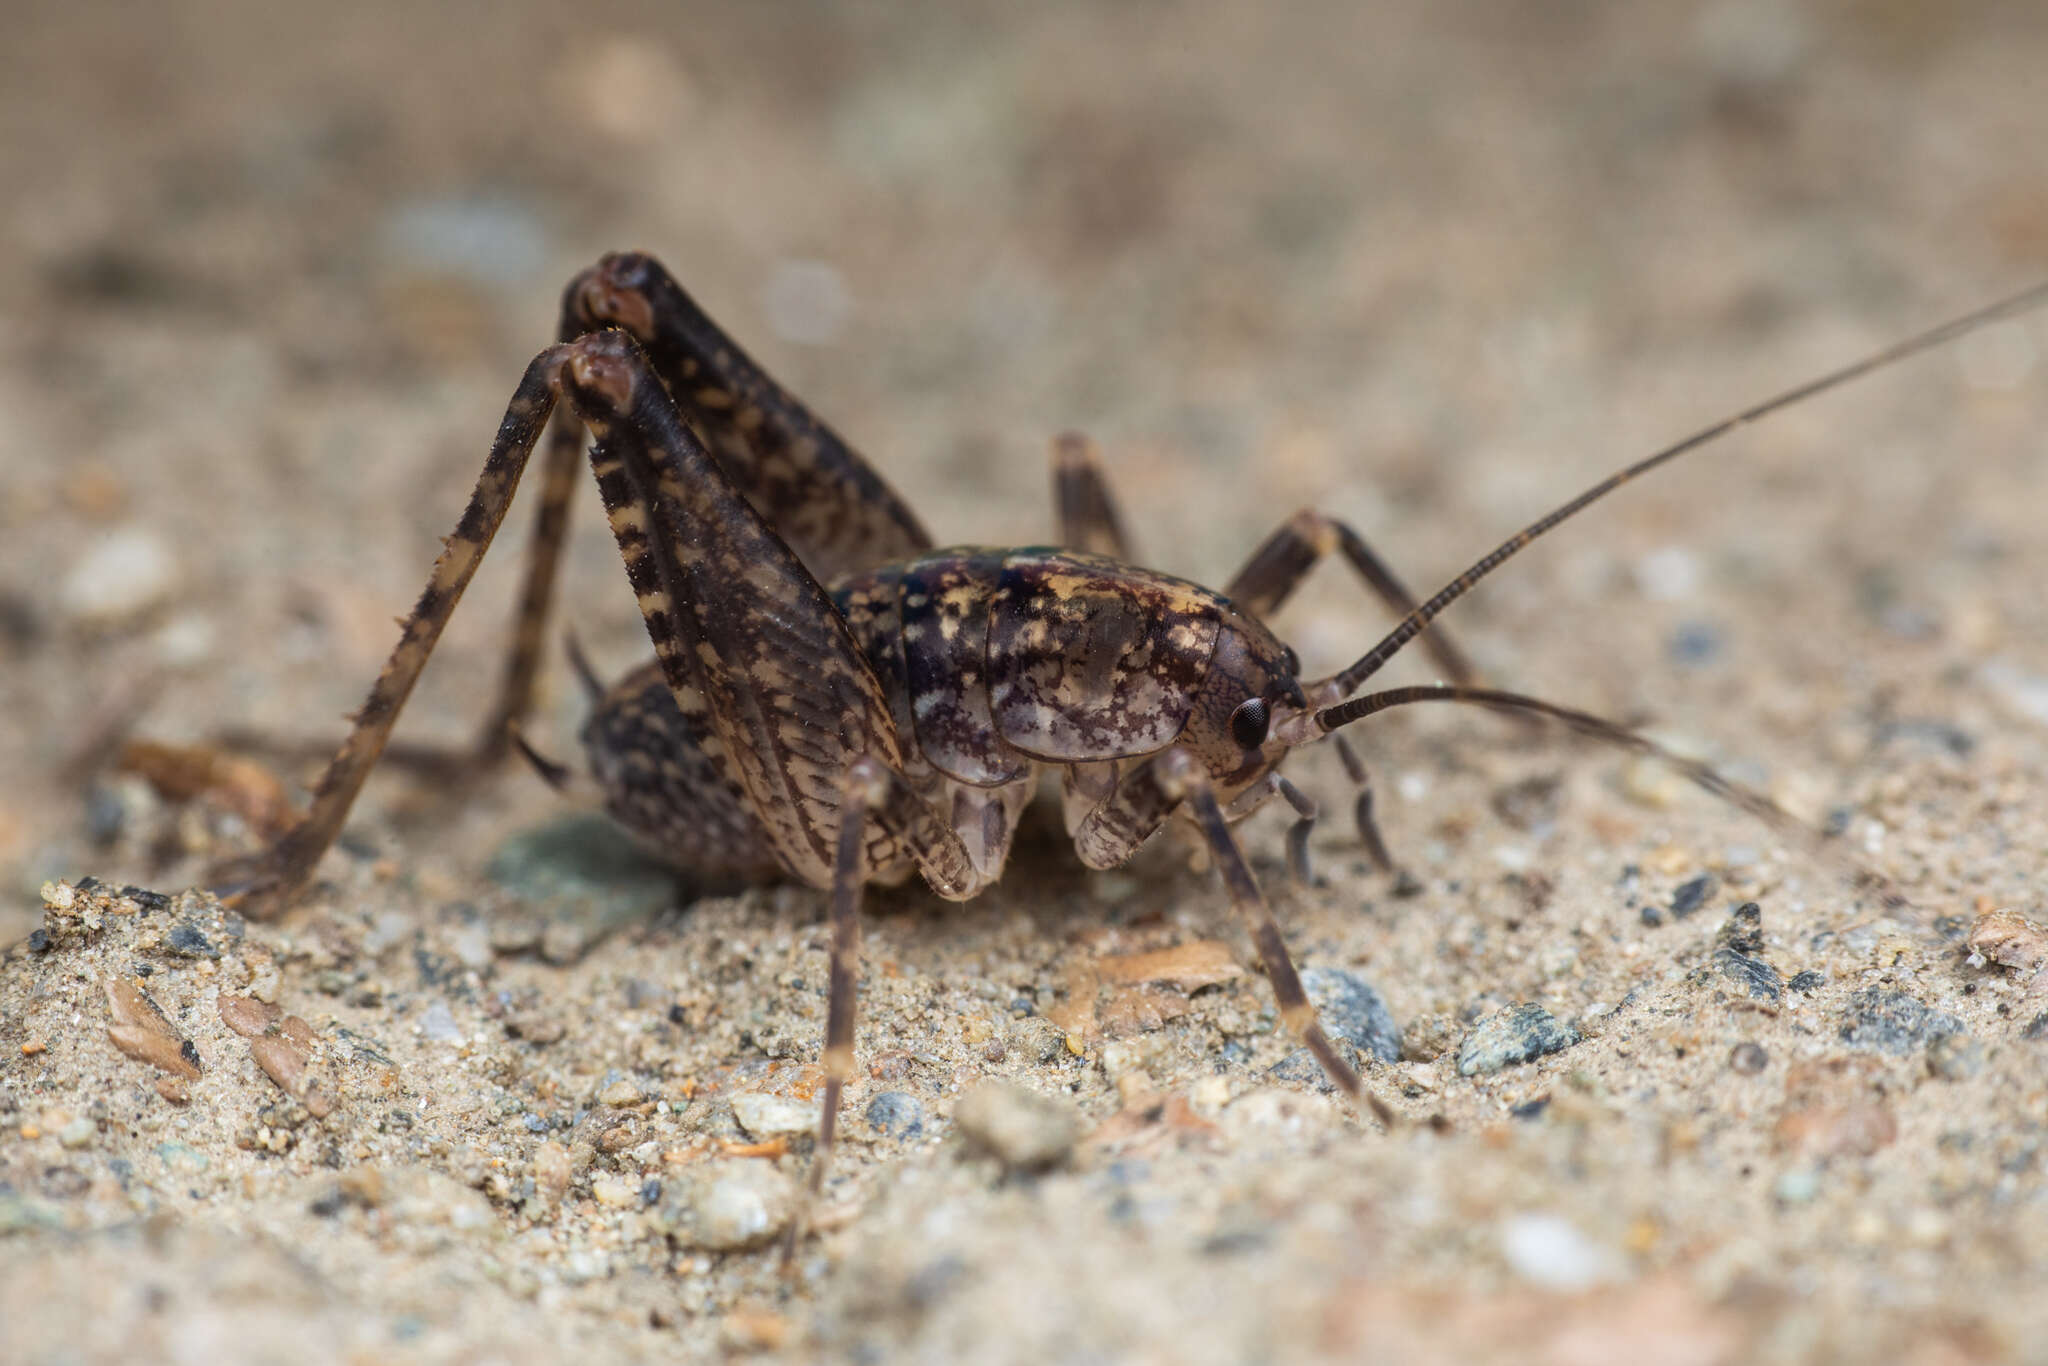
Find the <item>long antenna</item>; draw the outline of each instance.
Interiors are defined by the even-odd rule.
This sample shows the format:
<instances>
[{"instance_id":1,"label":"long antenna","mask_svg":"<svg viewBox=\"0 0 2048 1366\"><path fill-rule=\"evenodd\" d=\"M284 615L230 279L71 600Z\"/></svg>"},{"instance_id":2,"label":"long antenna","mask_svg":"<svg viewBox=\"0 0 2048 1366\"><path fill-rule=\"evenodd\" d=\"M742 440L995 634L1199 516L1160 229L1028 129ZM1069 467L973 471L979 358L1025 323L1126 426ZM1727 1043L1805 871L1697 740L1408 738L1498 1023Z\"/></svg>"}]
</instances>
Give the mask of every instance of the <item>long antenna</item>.
<instances>
[{"instance_id":1,"label":"long antenna","mask_svg":"<svg viewBox=\"0 0 2048 1366\"><path fill-rule=\"evenodd\" d=\"M1705 428L1617 472L1519 532L1472 565L1405 618L1363 656L1334 678L1342 695L1355 692L1439 614L1499 566L1537 538L1633 479L1679 456L1713 442L1753 422L1901 360L2048 301L2047 281L1882 349L1855 362L1779 394Z\"/></svg>"}]
</instances>

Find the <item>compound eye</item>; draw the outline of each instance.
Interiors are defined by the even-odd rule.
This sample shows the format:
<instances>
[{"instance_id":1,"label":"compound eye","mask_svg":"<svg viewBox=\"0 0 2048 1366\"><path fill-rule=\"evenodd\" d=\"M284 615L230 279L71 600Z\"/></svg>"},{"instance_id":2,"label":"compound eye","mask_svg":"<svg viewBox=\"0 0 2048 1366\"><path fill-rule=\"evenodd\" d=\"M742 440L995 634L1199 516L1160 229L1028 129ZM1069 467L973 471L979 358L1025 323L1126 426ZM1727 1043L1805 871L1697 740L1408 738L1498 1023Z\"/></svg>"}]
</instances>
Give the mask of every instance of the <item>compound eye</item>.
<instances>
[{"instance_id":1,"label":"compound eye","mask_svg":"<svg viewBox=\"0 0 2048 1366\"><path fill-rule=\"evenodd\" d=\"M1244 702L1231 714L1230 723L1233 735L1240 745L1247 749L1256 749L1264 744L1269 730L1270 716L1267 704L1261 699L1255 697Z\"/></svg>"}]
</instances>

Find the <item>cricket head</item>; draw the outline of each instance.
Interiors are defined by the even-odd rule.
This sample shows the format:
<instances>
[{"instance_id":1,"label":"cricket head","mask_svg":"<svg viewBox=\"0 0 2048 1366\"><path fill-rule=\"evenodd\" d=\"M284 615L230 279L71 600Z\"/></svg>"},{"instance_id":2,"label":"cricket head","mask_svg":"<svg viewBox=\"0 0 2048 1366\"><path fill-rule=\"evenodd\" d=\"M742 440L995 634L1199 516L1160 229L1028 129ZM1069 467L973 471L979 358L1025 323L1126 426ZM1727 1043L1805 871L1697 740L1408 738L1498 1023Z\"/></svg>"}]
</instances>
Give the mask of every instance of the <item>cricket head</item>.
<instances>
[{"instance_id":1,"label":"cricket head","mask_svg":"<svg viewBox=\"0 0 2048 1366\"><path fill-rule=\"evenodd\" d=\"M1272 794L1269 780L1302 737L1298 719L1311 702L1299 678L1299 655L1253 617L1230 609L1221 617L1209 666L1177 744L1200 763L1219 802L1233 819L1248 813Z\"/></svg>"}]
</instances>

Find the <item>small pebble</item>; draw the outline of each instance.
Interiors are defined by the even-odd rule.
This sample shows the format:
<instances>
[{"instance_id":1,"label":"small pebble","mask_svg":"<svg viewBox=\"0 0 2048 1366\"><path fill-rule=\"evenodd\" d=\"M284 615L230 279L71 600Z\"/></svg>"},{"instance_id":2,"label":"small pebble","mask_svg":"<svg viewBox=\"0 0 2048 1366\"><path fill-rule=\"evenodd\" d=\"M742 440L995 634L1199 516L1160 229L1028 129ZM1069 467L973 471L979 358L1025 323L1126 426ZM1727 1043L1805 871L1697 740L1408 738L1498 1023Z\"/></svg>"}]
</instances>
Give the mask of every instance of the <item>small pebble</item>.
<instances>
[{"instance_id":1,"label":"small pebble","mask_svg":"<svg viewBox=\"0 0 2048 1366\"><path fill-rule=\"evenodd\" d=\"M210 1164L210 1159L204 1154L184 1143L173 1140L159 1145L156 1150L158 1157L171 1172L189 1175L205 1171Z\"/></svg>"},{"instance_id":2,"label":"small pebble","mask_svg":"<svg viewBox=\"0 0 2048 1366\"><path fill-rule=\"evenodd\" d=\"M986 1082L969 1091L955 1107L954 1124L970 1145L997 1158L1006 1168L1035 1171L1053 1166L1069 1157L1081 1134L1080 1117L1068 1104L1006 1082Z\"/></svg>"},{"instance_id":3,"label":"small pebble","mask_svg":"<svg viewBox=\"0 0 2048 1366\"><path fill-rule=\"evenodd\" d=\"M1365 979L1347 970L1310 967L1300 972L1302 984L1328 1035L1352 1043L1359 1051L1387 1064L1401 1057L1402 1033L1381 996Z\"/></svg>"},{"instance_id":4,"label":"small pebble","mask_svg":"<svg viewBox=\"0 0 2048 1366\"><path fill-rule=\"evenodd\" d=\"M1751 957L1727 948L1718 948L1713 955L1714 965L1723 975L1746 989L1752 998L1775 1004L1780 1001L1782 993L1782 980L1775 967L1759 958Z\"/></svg>"},{"instance_id":5,"label":"small pebble","mask_svg":"<svg viewBox=\"0 0 2048 1366\"><path fill-rule=\"evenodd\" d=\"M1774 1185L1774 1194L1777 1200L1784 1204L1801 1204L1811 1201L1819 1191L1819 1179L1816 1171L1807 1167L1795 1167L1781 1173Z\"/></svg>"},{"instance_id":6,"label":"small pebble","mask_svg":"<svg viewBox=\"0 0 2048 1366\"><path fill-rule=\"evenodd\" d=\"M1402 1057L1410 1062L1429 1063L1451 1052L1458 1045L1460 1032L1458 1019L1447 1013L1437 1013L1413 1018L1403 1034L1401 1042Z\"/></svg>"},{"instance_id":7,"label":"small pebble","mask_svg":"<svg viewBox=\"0 0 2048 1366\"><path fill-rule=\"evenodd\" d=\"M716 1251L738 1250L763 1246L774 1241L787 1226L798 1208L799 1192L796 1182L770 1163L758 1160L737 1159L708 1163L689 1171L684 1178L665 1183L663 1199L652 1215L654 1224L681 1244Z\"/></svg>"},{"instance_id":8,"label":"small pebble","mask_svg":"<svg viewBox=\"0 0 2048 1366\"><path fill-rule=\"evenodd\" d=\"M542 1046L560 1041L566 1034L566 1023L557 1015L546 1013L536 1009L514 1012L505 1018L505 1029L509 1036Z\"/></svg>"},{"instance_id":9,"label":"small pebble","mask_svg":"<svg viewBox=\"0 0 2048 1366\"><path fill-rule=\"evenodd\" d=\"M1524 1214L1505 1219L1500 1230L1501 1251L1508 1264L1520 1277L1539 1287L1564 1293L1577 1293L1618 1278L1623 1270L1619 1253L1590 1239L1564 1217L1550 1214Z\"/></svg>"},{"instance_id":10,"label":"small pebble","mask_svg":"<svg viewBox=\"0 0 2048 1366\"><path fill-rule=\"evenodd\" d=\"M143 527L127 527L104 534L75 562L59 589L60 610L75 625L89 629L107 629L124 625L163 605L176 590L177 570L170 547L159 535Z\"/></svg>"},{"instance_id":11,"label":"small pebble","mask_svg":"<svg viewBox=\"0 0 2048 1366\"><path fill-rule=\"evenodd\" d=\"M464 1035L446 1002L438 999L430 1004L420 1017L419 1026L424 1037L432 1042L455 1043L463 1041Z\"/></svg>"},{"instance_id":12,"label":"small pebble","mask_svg":"<svg viewBox=\"0 0 2048 1366\"><path fill-rule=\"evenodd\" d=\"M2015 911L2000 908L1981 915L1966 933L1973 966L1988 961L2004 967L2030 972L2048 967L2048 930Z\"/></svg>"},{"instance_id":13,"label":"small pebble","mask_svg":"<svg viewBox=\"0 0 2048 1366\"><path fill-rule=\"evenodd\" d=\"M1714 889L1716 879L1711 875L1700 875L1675 888L1669 908L1672 918L1682 920L1697 911L1706 901Z\"/></svg>"},{"instance_id":14,"label":"small pebble","mask_svg":"<svg viewBox=\"0 0 2048 1366\"><path fill-rule=\"evenodd\" d=\"M815 1129L819 1120L819 1104L766 1093L737 1093L730 1098L733 1113L741 1128L756 1138L807 1133Z\"/></svg>"},{"instance_id":15,"label":"small pebble","mask_svg":"<svg viewBox=\"0 0 2048 1366\"><path fill-rule=\"evenodd\" d=\"M1927 1048L1927 1059L1930 1071L1933 1075L1944 1080L1957 1081L1965 1080L1980 1073L1985 1063L1985 1051L1982 1045L1964 1033L1943 1034L1930 1041Z\"/></svg>"},{"instance_id":16,"label":"small pebble","mask_svg":"<svg viewBox=\"0 0 2048 1366\"><path fill-rule=\"evenodd\" d=\"M107 978L104 988L111 1018L106 1030L109 1040L126 1056L149 1064L170 1075L191 1080L202 1075L203 1065L193 1041L182 1036L141 986L137 978Z\"/></svg>"},{"instance_id":17,"label":"small pebble","mask_svg":"<svg viewBox=\"0 0 2048 1366\"><path fill-rule=\"evenodd\" d=\"M1014 1021L1010 1026L1008 1040L1009 1047L1027 1061L1041 1064L1057 1062L1067 1054L1066 1032L1049 1020L1040 1015L1031 1015Z\"/></svg>"},{"instance_id":18,"label":"small pebble","mask_svg":"<svg viewBox=\"0 0 2048 1366\"><path fill-rule=\"evenodd\" d=\"M57 1137L61 1146L67 1149L77 1150L87 1147L97 1134L97 1124L87 1116L79 1116L66 1123L58 1132Z\"/></svg>"},{"instance_id":19,"label":"small pebble","mask_svg":"<svg viewBox=\"0 0 2048 1366\"><path fill-rule=\"evenodd\" d=\"M1581 1041L1577 1030L1559 1021L1539 1004L1527 1003L1502 1008L1479 1024L1466 1038L1458 1053L1458 1071L1463 1077L1490 1074L1512 1064L1523 1063L1569 1047Z\"/></svg>"},{"instance_id":20,"label":"small pebble","mask_svg":"<svg viewBox=\"0 0 2048 1366\"><path fill-rule=\"evenodd\" d=\"M575 1171L572 1155L564 1145L549 1139L537 1145L533 1153L531 1174L537 1192L545 1202L557 1202L567 1190Z\"/></svg>"},{"instance_id":21,"label":"small pebble","mask_svg":"<svg viewBox=\"0 0 2048 1366\"><path fill-rule=\"evenodd\" d=\"M598 1094L597 1099L603 1106L620 1107L635 1105L642 1099L642 1092L634 1082L626 1078L616 1078L603 1087Z\"/></svg>"},{"instance_id":22,"label":"small pebble","mask_svg":"<svg viewBox=\"0 0 2048 1366\"><path fill-rule=\"evenodd\" d=\"M1665 810L1675 805L1685 791L1687 783L1665 763L1635 755L1624 762L1621 774L1621 784L1624 795L1639 805L1652 810Z\"/></svg>"},{"instance_id":23,"label":"small pebble","mask_svg":"<svg viewBox=\"0 0 2048 1366\"><path fill-rule=\"evenodd\" d=\"M1824 974L1811 970L1805 970L1795 975L1787 984L1790 989L1804 993L1810 993L1825 984Z\"/></svg>"},{"instance_id":24,"label":"small pebble","mask_svg":"<svg viewBox=\"0 0 2048 1366\"><path fill-rule=\"evenodd\" d=\"M1752 1041L1745 1041L1734 1046L1730 1051L1729 1062L1731 1069L1740 1074L1755 1075L1765 1070L1769 1062L1768 1054L1762 1046Z\"/></svg>"},{"instance_id":25,"label":"small pebble","mask_svg":"<svg viewBox=\"0 0 2048 1366\"><path fill-rule=\"evenodd\" d=\"M918 1137L922 1134L924 1117L922 1103L915 1097L902 1091L888 1091L875 1096L866 1107L865 1118L871 1130L880 1135L906 1140Z\"/></svg>"}]
</instances>

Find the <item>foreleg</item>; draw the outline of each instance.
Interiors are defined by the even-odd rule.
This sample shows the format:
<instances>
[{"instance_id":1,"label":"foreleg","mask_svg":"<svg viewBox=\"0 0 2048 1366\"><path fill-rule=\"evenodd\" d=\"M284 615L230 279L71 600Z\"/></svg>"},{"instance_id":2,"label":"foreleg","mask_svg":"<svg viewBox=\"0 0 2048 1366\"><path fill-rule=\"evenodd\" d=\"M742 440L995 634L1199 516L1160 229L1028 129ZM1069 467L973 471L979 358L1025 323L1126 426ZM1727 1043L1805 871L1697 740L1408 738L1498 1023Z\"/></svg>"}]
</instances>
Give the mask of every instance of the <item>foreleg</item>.
<instances>
[{"instance_id":1,"label":"foreleg","mask_svg":"<svg viewBox=\"0 0 2048 1366\"><path fill-rule=\"evenodd\" d=\"M1333 552L1339 552L1361 580L1397 615L1404 617L1414 610L1416 600L1386 564L1349 525L1306 508L1269 536L1231 581L1225 595L1261 619L1269 621L1318 563ZM1340 736L1337 747L1348 775L1359 789L1353 807L1355 826L1371 860L1383 873L1395 867L1373 815L1373 793L1369 773L1355 751ZM1439 626L1432 626L1421 639L1447 677L1458 685L1470 685L1477 676L1465 655Z\"/></svg>"},{"instance_id":2,"label":"foreleg","mask_svg":"<svg viewBox=\"0 0 2048 1366\"><path fill-rule=\"evenodd\" d=\"M1152 765L1162 792L1184 804L1196 821L1239 917L1262 960L1284 1021L1309 1049L1332 1082L1356 1104L1365 1105L1384 1124L1391 1125L1395 1118L1390 1106L1365 1088L1359 1076L1332 1044L1306 994L1278 926L1243 857L1201 763L1177 747L1166 750Z\"/></svg>"}]
</instances>

